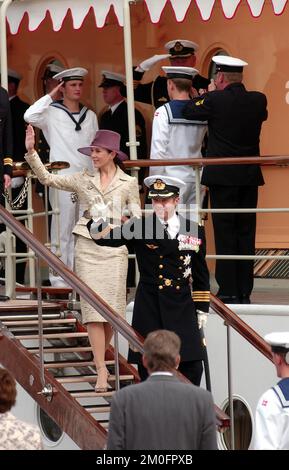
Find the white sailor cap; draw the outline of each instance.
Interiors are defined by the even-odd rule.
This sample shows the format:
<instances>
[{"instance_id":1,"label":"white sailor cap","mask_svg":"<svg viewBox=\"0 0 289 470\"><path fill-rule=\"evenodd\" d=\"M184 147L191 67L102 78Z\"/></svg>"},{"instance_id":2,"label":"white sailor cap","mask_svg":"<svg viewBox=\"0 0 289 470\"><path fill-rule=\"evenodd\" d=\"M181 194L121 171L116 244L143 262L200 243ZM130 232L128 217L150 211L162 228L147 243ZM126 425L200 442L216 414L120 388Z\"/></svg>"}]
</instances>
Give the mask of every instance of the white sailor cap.
<instances>
[{"instance_id":1,"label":"white sailor cap","mask_svg":"<svg viewBox=\"0 0 289 470\"><path fill-rule=\"evenodd\" d=\"M9 68L8 71L8 81L13 81L17 83L22 79L22 75L17 72L14 70Z\"/></svg>"},{"instance_id":2,"label":"white sailor cap","mask_svg":"<svg viewBox=\"0 0 289 470\"><path fill-rule=\"evenodd\" d=\"M42 79L45 80L50 78L54 78L55 74L57 74L65 70L64 67L62 67L58 65L53 63L50 63L46 65Z\"/></svg>"},{"instance_id":3,"label":"white sailor cap","mask_svg":"<svg viewBox=\"0 0 289 470\"><path fill-rule=\"evenodd\" d=\"M50 72L54 72L54 74L60 73L61 72L65 70L64 67L62 67L58 65L53 63L50 63L46 65L46 69L50 71Z\"/></svg>"},{"instance_id":4,"label":"white sailor cap","mask_svg":"<svg viewBox=\"0 0 289 470\"><path fill-rule=\"evenodd\" d=\"M243 67L248 65L248 63L238 58L227 56L221 55L217 55L219 56L214 56L213 55L212 60L216 65L216 71L219 72L241 72L243 71Z\"/></svg>"},{"instance_id":5,"label":"white sailor cap","mask_svg":"<svg viewBox=\"0 0 289 470\"><path fill-rule=\"evenodd\" d=\"M180 78L193 79L195 75L199 73L197 69L191 67L173 66L163 66L162 68L166 74L168 79L169 78Z\"/></svg>"},{"instance_id":6,"label":"white sailor cap","mask_svg":"<svg viewBox=\"0 0 289 470\"><path fill-rule=\"evenodd\" d=\"M274 348L288 350L289 352L289 332L273 332L268 334L264 335L264 339L270 346L271 344L272 349L276 349Z\"/></svg>"},{"instance_id":7,"label":"white sailor cap","mask_svg":"<svg viewBox=\"0 0 289 470\"><path fill-rule=\"evenodd\" d=\"M126 77L122 74L104 70L101 71L102 75L102 81L99 86L99 87L106 88L119 85L119 86L124 85Z\"/></svg>"},{"instance_id":8,"label":"white sailor cap","mask_svg":"<svg viewBox=\"0 0 289 470\"><path fill-rule=\"evenodd\" d=\"M149 188L148 197L151 198L157 197L168 198L174 196L178 196L180 192L181 188L185 187L185 183L181 179L177 178L160 175L156 175L152 176L144 178L144 184Z\"/></svg>"},{"instance_id":9,"label":"white sailor cap","mask_svg":"<svg viewBox=\"0 0 289 470\"><path fill-rule=\"evenodd\" d=\"M164 47L170 53L171 57L171 58L176 57L188 57L196 52L199 48L199 46L195 43L193 41L180 39L177 39L167 42Z\"/></svg>"},{"instance_id":10,"label":"white sailor cap","mask_svg":"<svg viewBox=\"0 0 289 470\"><path fill-rule=\"evenodd\" d=\"M88 74L88 70L84 68L79 67L75 67L77 68L66 69L57 74L53 76L53 78L59 81L64 81L79 80L83 80L86 75Z\"/></svg>"}]
</instances>

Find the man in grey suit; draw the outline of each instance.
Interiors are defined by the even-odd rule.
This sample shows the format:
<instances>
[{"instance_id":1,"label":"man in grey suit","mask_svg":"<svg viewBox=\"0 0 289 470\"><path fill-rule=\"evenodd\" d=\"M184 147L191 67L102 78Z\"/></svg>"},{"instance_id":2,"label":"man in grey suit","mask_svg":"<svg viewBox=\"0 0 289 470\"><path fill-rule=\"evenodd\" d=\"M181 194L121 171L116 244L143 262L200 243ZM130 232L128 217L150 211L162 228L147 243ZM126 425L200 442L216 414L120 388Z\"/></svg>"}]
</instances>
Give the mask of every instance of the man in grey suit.
<instances>
[{"instance_id":1,"label":"man in grey suit","mask_svg":"<svg viewBox=\"0 0 289 470\"><path fill-rule=\"evenodd\" d=\"M148 379L140 384L128 386L115 393L112 401L109 426L107 449L113 450L217 450L216 437L216 425L213 401L211 393L190 383L183 383L173 374L180 361L180 339L174 332L166 330L157 330L148 334L144 343L143 365L147 368L150 375Z\"/></svg>"}]
</instances>

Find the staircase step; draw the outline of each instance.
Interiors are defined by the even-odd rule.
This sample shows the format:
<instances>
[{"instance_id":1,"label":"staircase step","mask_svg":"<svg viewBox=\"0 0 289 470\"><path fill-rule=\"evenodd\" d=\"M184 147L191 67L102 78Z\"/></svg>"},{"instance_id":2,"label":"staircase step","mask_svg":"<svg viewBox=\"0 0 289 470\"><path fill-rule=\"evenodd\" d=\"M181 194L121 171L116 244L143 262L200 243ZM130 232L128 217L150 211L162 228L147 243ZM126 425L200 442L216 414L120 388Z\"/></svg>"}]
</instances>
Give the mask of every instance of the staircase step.
<instances>
[{"instance_id":1,"label":"staircase step","mask_svg":"<svg viewBox=\"0 0 289 470\"><path fill-rule=\"evenodd\" d=\"M88 391L69 391L70 395L74 397L75 398L80 398L99 397L112 397L115 392L114 390L105 392L98 392L92 391L86 390Z\"/></svg>"},{"instance_id":2,"label":"staircase step","mask_svg":"<svg viewBox=\"0 0 289 470\"><path fill-rule=\"evenodd\" d=\"M37 314L28 314L24 315L20 314L14 315L1 315L1 312L0 314L0 322L8 320L34 320L38 320L38 318L39 318ZM61 313L56 313L54 314L43 314L42 319L43 317L43 320L49 319L49 321L54 321L60 319L61 319Z\"/></svg>"},{"instance_id":3,"label":"staircase step","mask_svg":"<svg viewBox=\"0 0 289 470\"><path fill-rule=\"evenodd\" d=\"M64 353L62 354L69 353L87 352L91 352L92 348L89 346L81 347L83 346L77 346L73 347L50 347L44 348L44 354L57 353ZM32 354L39 354L39 348L27 348L28 351Z\"/></svg>"},{"instance_id":4,"label":"staircase step","mask_svg":"<svg viewBox=\"0 0 289 470\"><path fill-rule=\"evenodd\" d=\"M75 338L88 337L88 333L86 332L73 332L71 333L49 334L45 334L43 335L43 339L58 339L71 338ZM16 338L20 340L37 339L39 338L39 335L15 335Z\"/></svg>"},{"instance_id":5,"label":"staircase step","mask_svg":"<svg viewBox=\"0 0 289 470\"><path fill-rule=\"evenodd\" d=\"M94 361L84 361L78 360L80 361L69 361L49 362L44 364L45 369L46 368L57 368L76 367L74 368L82 367L86 367L90 366L93 367L95 366ZM106 365L114 365L116 361L112 360L107 360L109 361L105 361Z\"/></svg>"},{"instance_id":6,"label":"staircase step","mask_svg":"<svg viewBox=\"0 0 289 470\"><path fill-rule=\"evenodd\" d=\"M86 410L87 411L92 414L99 413L109 413L110 411L110 406L106 405L83 405L83 406Z\"/></svg>"},{"instance_id":7,"label":"staircase step","mask_svg":"<svg viewBox=\"0 0 289 470\"><path fill-rule=\"evenodd\" d=\"M40 321L36 320L22 320L16 321L15 321L14 317L12 321L11 322L9 317L7 320L3 321L3 324L7 326L27 326L38 325ZM77 323L75 318L70 318L72 319L50 319L42 320L43 325L50 324L54 324L52 325L59 324L59 325L66 324L73 324Z\"/></svg>"},{"instance_id":8,"label":"staircase step","mask_svg":"<svg viewBox=\"0 0 289 470\"><path fill-rule=\"evenodd\" d=\"M56 380L60 383L64 384L71 383L80 383L85 382L92 383L96 382L97 375L77 375L75 376L56 377ZM135 376L131 375L120 375L120 380L133 380ZM116 379L115 375L110 375L108 381L111 382L115 381Z\"/></svg>"}]
</instances>

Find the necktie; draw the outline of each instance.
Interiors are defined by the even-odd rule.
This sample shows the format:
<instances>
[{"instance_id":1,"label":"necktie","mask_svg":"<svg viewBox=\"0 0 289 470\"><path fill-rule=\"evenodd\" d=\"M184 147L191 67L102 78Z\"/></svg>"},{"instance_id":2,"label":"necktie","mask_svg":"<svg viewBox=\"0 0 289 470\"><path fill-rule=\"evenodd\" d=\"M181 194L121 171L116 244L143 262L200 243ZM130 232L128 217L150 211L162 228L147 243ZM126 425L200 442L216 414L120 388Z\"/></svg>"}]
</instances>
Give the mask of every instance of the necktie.
<instances>
[{"instance_id":1,"label":"necktie","mask_svg":"<svg viewBox=\"0 0 289 470\"><path fill-rule=\"evenodd\" d=\"M169 239L170 237L168 230L168 223L164 223L164 230L168 237Z\"/></svg>"}]
</instances>

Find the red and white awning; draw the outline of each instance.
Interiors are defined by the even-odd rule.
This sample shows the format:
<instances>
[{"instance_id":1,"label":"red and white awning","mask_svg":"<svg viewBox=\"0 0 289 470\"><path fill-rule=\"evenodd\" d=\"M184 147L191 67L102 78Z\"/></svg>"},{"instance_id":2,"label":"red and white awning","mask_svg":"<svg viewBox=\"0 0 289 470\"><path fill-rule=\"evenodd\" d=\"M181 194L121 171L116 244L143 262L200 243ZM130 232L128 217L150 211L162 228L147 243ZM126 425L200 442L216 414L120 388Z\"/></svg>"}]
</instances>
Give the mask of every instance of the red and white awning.
<instances>
[{"instance_id":1,"label":"red and white awning","mask_svg":"<svg viewBox=\"0 0 289 470\"><path fill-rule=\"evenodd\" d=\"M54 31L59 31L68 12L70 9L72 15L74 28L79 29L91 9L93 9L97 27L102 28L112 5L116 16L120 25L123 26L123 0L25 0L23 1L14 1L9 7L7 13L7 17L12 34L17 33L21 22L26 12L29 18L29 31L35 31L43 21L48 11L51 17ZM243 2L248 7L253 17L257 17L261 15L265 2L271 2L273 11L277 15L281 15L287 5L288 0L143 0L147 7L152 22L155 23L159 22L162 12L168 3L175 13L176 21L181 22L185 17L189 9L196 9L200 15L200 19L205 21L210 19L214 6L220 5L226 18L230 19L234 16L239 6Z\"/></svg>"}]
</instances>

